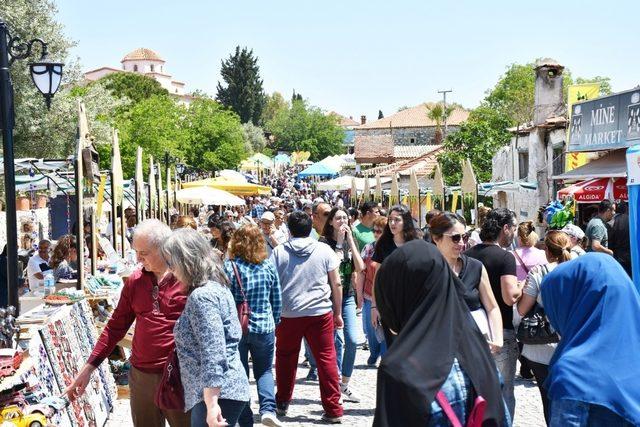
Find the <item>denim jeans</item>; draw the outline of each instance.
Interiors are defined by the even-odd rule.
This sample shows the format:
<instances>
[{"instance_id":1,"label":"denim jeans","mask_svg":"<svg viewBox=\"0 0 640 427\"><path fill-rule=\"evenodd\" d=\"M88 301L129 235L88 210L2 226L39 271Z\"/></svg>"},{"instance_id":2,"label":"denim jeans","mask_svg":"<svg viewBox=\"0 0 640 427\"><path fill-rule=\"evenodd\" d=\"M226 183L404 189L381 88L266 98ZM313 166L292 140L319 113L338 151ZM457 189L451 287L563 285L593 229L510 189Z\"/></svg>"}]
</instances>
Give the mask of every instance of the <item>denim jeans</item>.
<instances>
[{"instance_id":1,"label":"denim jeans","mask_svg":"<svg viewBox=\"0 0 640 427\"><path fill-rule=\"evenodd\" d=\"M344 323L344 329L337 330L335 344L337 357L338 369L344 377L351 377L354 369L359 332L357 326L357 317L355 296L344 297L342 305L342 315Z\"/></svg>"},{"instance_id":2,"label":"denim jeans","mask_svg":"<svg viewBox=\"0 0 640 427\"><path fill-rule=\"evenodd\" d=\"M550 427L599 427L603 426L610 427L631 427L634 425L604 406L574 400L564 399L555 399L550 402Z\"/></svg>"},{"instance_id":3,"label":"denim jeans","mask_svg":"<svg viewBox=\"0 0 640 427\"><path fill-rule=\"evenodd\" d=\"M504 382L503 389L503 396L507 405L512 420L515 419L515 406L514 383L517 361L519 353L514 330L510 329L503 329L503 346L498 353L493 355L494 360Z\"/></svg>"},{"instance_id":4,"label":"denim jeans","mask_svg":"<svg viewBox=\"0 0 640 427\"><path fill-rule=\"evenodd\" d=\"M357 346L358 332L355 296L348 296L343 300L342 309L342 316L344 323L344 329L335 329L334 334L335 345L337 360L338 370L344 377L351 377L354 368ZM305 344L305 355L309 361L312 370L316 368L316 363L308 348L306 341Z\"/></svg>"},{"instance_id":5,"label":"denim jeans","mask_svg":"<svg viewBox=\"0 0 640 427\"><path fill-rule=\"evenodd\" d=\"M235 426L241 413L248 404L247 402L225 399L219 399L218 403L221 409L222 416L226 419L229 426ZM206 416L207 418L207 410L205 402L201 401L193 407L191 411L191 427L207 427Z\"/></svg>"},{"instance_id":6,"label":"denim jeans","mask_svg":"<svg viewBox=\"0 0 640 427\"><path fill-rule=\"evenodd\" d=\"M253 366L253 375L256 381L260 406L259 413L262 415L266 413L275 413L276 409L274 385L274 379L272 369L274 354L274 350L275 334L272 332L264 334L249 333L241 339L238 349L240 354L241 361L249 379L249 370L248 355L251 354ZM250 403L244 408L239 420L239 424L243 427L253 425L253 414Z\"/></svg>"},{"instance_id":7,"label":"denim jeans","mask_svg":"<svg viewBox=\"0 0 640 427\"><path fill-rule=\"evenodd\" d=\"M371 310L372 302L365 298L363 307L362 316L363 327L365 331L370 351L370 355L368 359L368 364L375 364L378 358L383 356L386 351L386 346L385 342L379 343L375 331L375 329L371 323Z\"/></svg>"}]
</instances>

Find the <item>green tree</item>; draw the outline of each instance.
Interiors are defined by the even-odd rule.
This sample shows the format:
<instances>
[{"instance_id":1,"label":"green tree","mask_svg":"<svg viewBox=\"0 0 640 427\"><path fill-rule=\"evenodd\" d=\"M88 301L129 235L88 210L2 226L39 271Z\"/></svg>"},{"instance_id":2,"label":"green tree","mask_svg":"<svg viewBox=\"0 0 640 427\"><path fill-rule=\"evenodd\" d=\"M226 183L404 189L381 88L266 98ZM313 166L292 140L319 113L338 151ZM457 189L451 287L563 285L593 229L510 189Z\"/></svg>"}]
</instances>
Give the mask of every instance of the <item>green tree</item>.
<instances>
[{"instance_id":1,"label":"green tree","mask_svg":"<svg viewBox=\"0 0 640 427\"><path fill-rule=\"evenodd\" d=\"M110 74L98 80L102 84L117 98L127 98L136 103L154 96L168 95L169 93L166 89L162 87L160 83L154 79L144 75L136 73L124 72Z\"/></svg>"},{"instance_id":2,"label":"green tree","mask_svg":"<svg viewBox=\"0 0 640 427\"><path fill-rule=\"evenodd\" d=\"M310 152L312 160L318 160L330 155L334 155L343 152L344 130L339 126L337 115L325 115L319 108L307 105L305 100L297 100L292 103L291 108L279 112L274 119L267 124L267 129L274 135L275 141L274 151L280 150L289 152L301 150Z\"/></svg>"},{"instance_id":3,"label":"green tree","mask_svg":"<svg viewBox=\"0 0 640 427\"><path fill-rule=\"evenodd\" d=\"M250 121L255 124L258 124L264 107L265 97L263 90L263 82L260 76L260 72L258 64L258 58L253 56L253 50L248 50L245 46L242 50L237 46L234 54L230 55L228 59L222 61L221 74L226 86L218 82L216 99L222 104L236 112L240 118L241 122L245 123Z\"/></svg>"},{"instance_id":4,"label":"green tree","mask_svg":"<svg viewBox=\"0 0 640 427\"><path fill-rule=\"evenodd\" d=\"M148 154L153 155L154 159L161 160L167 150L172 156L184 158L189 141L189 134L184 126L185 108L179 105L167 96L160 96L156 95L135 104L127 112L117 119L116 125L120 132L120 139L122 162L125 177L132 177L135 171L136 154L137 146L143 147L144 152L145 174L148 170Z\"/></svg>"},{"instance_id":5,"label":"green tree","mask_svg":"<svg viewBox=\"0 0 640 427\"><path fill-rule=\"evenodd\" d=\"M28 64L29 60L36 60L40 54L40 45L34 44L34 51L29 59L17 61L10 67L14 90L15 122L14 133L15 153L16 157L63 157L69 155L69 133L67 123L69 106L61 105L67 102L58 94L53 98L51 109L47 110L43 98L31 80ZM77 62L69 57L69 51L76 43L65 36L62 25L56 19L57 10L52 0L13 0L0 2L0 16L7 24L12 35L26 41L36 38L40 38L48 43L49 59L64 61L62 87L80 79L80 71Z\"/></svg>"},{"instance_id":6,"label":"green tree","mask_svg":"<svg viewBox=\"0 0 640 427\"><path fill-rule=\"evenodd\" d=\"M265 106L262 113L261 122L263 125L275 118L278 113L289 108L289 104L284 98L281 93L277 92L273 92L272 94L266 96Z\"/></svg>"},{"instance_id":7,"label":"green tree","mask_svg":"<svg viewBox=\"0 0 640 427\"><path fill-rule=\"evenodd\" d=\"M263 129L250 123L242 124L243 135L245 150L248 153L257 152L262 153L266 147L267 141L265 137Z\"/></svg>"},{"instance_id":8,"label":"green tree","mask_svg":"<svg viewBox=\"0 0 640 427\"><path fill-rule=\"evenodd\" d=\"M510 124L524 123L532 120L534 109L535 77L535 63L522 64L510 64L505 73L499 80L492 90L487 91L483 104L487 107L494 110L504 116L509 118Z\"/></svg>"},{"instance_id":9,"label":"green tree","mask_svg":"<svg viewBox=\"0 0 640 427\"><path fill-rule=\"evenodd\" d=\"M198 99L191 103L186 115L186 129L188 133L187 144L184 150L186 157L187 163L193 166L210 171L237 167L241 160L247 156L247 152L245 148L243 130L239 117L233 112L225 109L216 101L209 99Z\"/></svg>"},{"instance_id":10,"label":"green tree","mask_svg":"<svg viewBox=\"0 0 640 427\"><path fill-rule=\"evenodd\" d=\"M487 107L480 107L471 112L468 120L461 125L459 131L447 135L443 142L443 152L437 156L442 169L446 185L459 185L462 179L461 166L461 161L468 157L471 161L478 182L486 182L491 181L492 159L498 149L509 143L511 135L506 129L510 126L510 120L505 114Z\"/></svg>"},{"instance_id":11,"label":"green tree","mask_svg":"<svg viewBox=\"0 0 640 427\"><path fill-rule=\"evenodd\" d=\"M597 76L591 78L587 78L577 77L575 84L596 83L600 83L600 96L606 96L612 94L612 90L609 77Z\"/></svg>"},{"instance_id":12,"label":"green tree","mask_svg":"<svg viewBox=\"0 0 640 427\"><path fill-rule=\"evenodd\" d=\"M436 104L427 105L427 117L431 120L435 122L435 134L434 139L435 144L441 144L443 135L442 126L444 122L452 113L455 109L455 106L451 105L445 107L442 103L434 103Z\"/></svg>"}]
</instances>

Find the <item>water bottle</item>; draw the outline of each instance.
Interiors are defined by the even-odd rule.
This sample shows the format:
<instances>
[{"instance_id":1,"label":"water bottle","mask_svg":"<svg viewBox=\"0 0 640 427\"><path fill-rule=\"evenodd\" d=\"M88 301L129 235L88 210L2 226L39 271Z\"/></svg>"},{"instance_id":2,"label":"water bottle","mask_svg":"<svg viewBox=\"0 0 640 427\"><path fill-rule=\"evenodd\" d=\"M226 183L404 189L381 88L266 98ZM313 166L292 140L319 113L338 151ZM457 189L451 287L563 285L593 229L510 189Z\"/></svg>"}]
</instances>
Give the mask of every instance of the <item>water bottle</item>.
<instances>
[{"instance_id":1,"label":"water bottle","mask_svg":"<svg viewBox=\"0 0 640 427\"><path fill-rule=\"evenodd\" d=\"M50 272L45 275L44 280L44 291L45 297L49 295L51 295L55 293L55 280L53 274Z\"/></svg>"}]
</instances>

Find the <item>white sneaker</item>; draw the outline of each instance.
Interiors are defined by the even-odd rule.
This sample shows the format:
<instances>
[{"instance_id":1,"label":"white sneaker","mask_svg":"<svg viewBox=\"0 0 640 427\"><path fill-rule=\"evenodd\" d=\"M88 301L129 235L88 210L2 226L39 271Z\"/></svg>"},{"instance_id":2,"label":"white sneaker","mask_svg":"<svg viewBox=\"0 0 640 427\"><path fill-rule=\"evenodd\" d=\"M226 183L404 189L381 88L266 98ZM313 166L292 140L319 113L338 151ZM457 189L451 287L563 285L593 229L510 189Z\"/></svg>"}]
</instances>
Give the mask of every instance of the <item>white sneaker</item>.
<instances>
[{"instance_id":1,"label":"white sneaker","mask_svg":"<svg viewBox=\"0 0 640 427\"><path fill-rule=\"evenodd\" d=\"M360 403L361 400L359 396L352 391L349 387L348 384L345 384L341 383L340 386L341 390L341 394L345 402L349 402Z\"/></svg>"},{"instance_id":2,"label":"white sneaker","mask_svg":"<svg viewBox=\"0 0 640 427\"><path fill-rule=\"evenodd\" d=\"M261 421L262 425L264 425L274 427L281 427L283 424L279 421L274 413L266 413L261 416Z\"/></svg>"}]
</instances>

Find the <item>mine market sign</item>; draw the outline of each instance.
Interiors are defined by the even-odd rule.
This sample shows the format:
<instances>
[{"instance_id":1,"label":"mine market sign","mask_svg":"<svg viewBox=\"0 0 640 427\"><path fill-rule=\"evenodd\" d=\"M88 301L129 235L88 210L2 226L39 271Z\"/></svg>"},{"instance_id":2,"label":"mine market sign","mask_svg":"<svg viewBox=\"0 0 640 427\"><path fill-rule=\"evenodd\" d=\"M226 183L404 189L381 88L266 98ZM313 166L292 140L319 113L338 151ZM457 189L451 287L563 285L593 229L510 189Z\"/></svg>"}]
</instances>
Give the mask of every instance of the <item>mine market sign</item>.
<instances>
[{"instance_id":1,"label":"mine market sign","mask_svg":"<svg viewBox=\"0 0 640 427\"><path fill-rule=\"evenodd\" d=\"M609 150L627 147L640 143L640 88L572 105L571 125L570 126L568 151L588 151Z\"/></svg>"}]
</instances>

